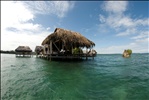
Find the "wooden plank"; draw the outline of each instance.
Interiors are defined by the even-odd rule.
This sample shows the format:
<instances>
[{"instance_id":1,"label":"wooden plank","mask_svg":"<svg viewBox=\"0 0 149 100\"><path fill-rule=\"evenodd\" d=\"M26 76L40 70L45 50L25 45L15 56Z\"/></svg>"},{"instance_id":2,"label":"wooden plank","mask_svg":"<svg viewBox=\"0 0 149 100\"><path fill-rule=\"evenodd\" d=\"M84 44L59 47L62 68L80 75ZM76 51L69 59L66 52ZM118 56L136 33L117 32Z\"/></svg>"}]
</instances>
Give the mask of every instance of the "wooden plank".
<instances>
[{"instance_id":1,"label":"wooden plank","mask_svg":"<svg viewBox=\"0 0 149 100\"><path fill-rule=\"evenodd\" d=\"M52 41L50 41L50 54L52 54Z\"/></svg>"},{"instance_id":2,"label":"wooden plank","mask_svg":"<svg viewBox=\"0 0 149 100\"><path fill-rule=\"evenodd\" d=\"M54 42L53 43L55 47L56 47L59 52L61 51L59 49Z\"/></svg>"},{"instance_id":3,"label":"wooden plank","mask_svg":"<svg viewBox=\"0 0 149 100\"><path fill-rule=\"evenodd\" d=\"M51 58L52 50L52 41L50 41L50 60L51 62Z\"/></svg>"}]
</instances>

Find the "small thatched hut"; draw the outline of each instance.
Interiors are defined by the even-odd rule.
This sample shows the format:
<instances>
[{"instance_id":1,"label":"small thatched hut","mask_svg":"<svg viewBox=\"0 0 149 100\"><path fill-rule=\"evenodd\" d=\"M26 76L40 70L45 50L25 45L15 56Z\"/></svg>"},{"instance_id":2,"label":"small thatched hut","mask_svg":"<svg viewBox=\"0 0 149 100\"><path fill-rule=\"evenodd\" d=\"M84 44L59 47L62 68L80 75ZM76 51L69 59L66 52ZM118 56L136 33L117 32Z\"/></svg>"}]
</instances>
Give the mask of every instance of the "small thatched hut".
<instances>
[{"instance_id":1,"label":"small thatched hut","mask_svg":"<svg viewBox=\"0 0 149 100\"><path fill-rule=\"evenodd\" d=\"M36 46L35 51L37 58L40 54L40 57L43 53L43 46Z\"/></svg>"},{"instance_id":2,"label":"small thatched hut","mask_svg":"<svg viewBox=\"0 0 149 100\"><path fill-rule=\"evenodd\" d=\"M24 56L22 57L26 56L30 56L31 58L32 52L32 51L29 46L19 46L19 47L15 49L16 55L17 56Z\"/></svg>"},{"instance_id":3,"label":"small thatched hut","mask_svg":"<svg viewBox=\"0 0 149 100\"><path fill-rule=\"evenodd\" d=\"M58 54L64 51L66 55L67 54L73 54L73 49L76 48L82 48L86 47L87 49L90 48L90 49L94 47L95 45L95 43L83 36L79 33L78 32L74 32L69 30L67 30L60 28L56 28L54 32L55 33L53 33L48 36L43 40L42 44L44 47L44 54Z\"/></svg>"}]
</instances>

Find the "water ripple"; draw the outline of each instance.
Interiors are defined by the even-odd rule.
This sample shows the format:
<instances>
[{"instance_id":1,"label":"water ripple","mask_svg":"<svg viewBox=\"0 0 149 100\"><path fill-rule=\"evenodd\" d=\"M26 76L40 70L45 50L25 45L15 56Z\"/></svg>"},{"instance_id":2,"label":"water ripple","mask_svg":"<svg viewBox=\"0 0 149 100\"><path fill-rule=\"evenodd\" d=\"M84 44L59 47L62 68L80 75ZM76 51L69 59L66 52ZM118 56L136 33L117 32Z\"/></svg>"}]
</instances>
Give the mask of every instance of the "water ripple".
<instances>
[{"instance_id":1,"label":"water ripple","mask_svg":"<svg viewBox=\"0 0 149 100\"><path fill-rule=\"evenodd\" d=\"M2 100L148 100L149 96L149 69L148 64L149 64L148 60L149 56L145 54L134 54L128 59L122 57L121 55L99 55L93 60L91 59L87 61L69 62L61 62L55 61L49 62L49 61L33 57L34 58L17 58L13 55L2 55L1 80L2 80L1 85L1 96Z\"/></svg>"}]
</instances>

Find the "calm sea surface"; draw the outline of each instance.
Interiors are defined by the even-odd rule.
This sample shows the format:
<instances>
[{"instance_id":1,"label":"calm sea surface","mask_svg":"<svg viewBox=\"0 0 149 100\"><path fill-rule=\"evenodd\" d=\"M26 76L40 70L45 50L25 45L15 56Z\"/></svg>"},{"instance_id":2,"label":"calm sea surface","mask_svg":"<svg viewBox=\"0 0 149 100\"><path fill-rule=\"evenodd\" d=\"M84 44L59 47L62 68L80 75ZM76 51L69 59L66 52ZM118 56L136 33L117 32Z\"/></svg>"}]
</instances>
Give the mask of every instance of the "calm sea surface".
<instances>
[{"instance_id":1,"label":"calm sea surface","mask_svg":"<svg viewBox=\"0 0 149 100\"><path fill-rule=\"evenodd\" d=\"M4 100L149 100L149 54L132 54L132 57L128 58L123 58L120 54L114 55L99 55L93 60L82 61L72 62L66 62L52 61L52 62L42 59L34 57L30 58L17 58L12 54L1 54L1 99Z\"/></svg>"}]
</instances>

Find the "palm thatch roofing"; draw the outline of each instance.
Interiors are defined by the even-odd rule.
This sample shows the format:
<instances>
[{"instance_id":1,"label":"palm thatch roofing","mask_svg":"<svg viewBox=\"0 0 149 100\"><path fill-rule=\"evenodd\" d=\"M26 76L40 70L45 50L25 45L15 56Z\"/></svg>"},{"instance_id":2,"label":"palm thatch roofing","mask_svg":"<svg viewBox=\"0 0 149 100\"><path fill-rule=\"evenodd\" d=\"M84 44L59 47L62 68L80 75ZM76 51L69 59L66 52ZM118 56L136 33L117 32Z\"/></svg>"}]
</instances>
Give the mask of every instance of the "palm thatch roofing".
<instances>
[{"instance_id":1,"label":"palm thatch roofing","mask_svg":"<svg viewBox=\"0 0 149 100\"><path fill-rule=\"evenodd\" d=\"M32 51L29 46L20 46L14 50L17 52L32 52Z\"/></svg>"},{"instance_id":2,"label":"palm thatch roofing","mask_svg":"<svg viewBox=\"0 0 149 100\"><path fill-rule=\"evenodd\" d=\"M41 52L43 49L43 47L41 46L36 46L35 51L36 52Z\"/></svg>"},{"instance_id":3,"label":"palm thatch roofing","mask_svg":"<svg viewBox=\"0 0 149 100\"><path fill-rule=\"evenodd\" d=\"M55 33L53 33L46 37L44 41L43 40L42 45L49 44L51 40L54 42L61 41L66 45L68 46L73 45L80 47L85 47L89 48L95 46L95 43L83 36L79 33L78 32L74 32L69 30L67 30L60 28L56 28L54 32Z\"/></svg>"}]
</instances>

